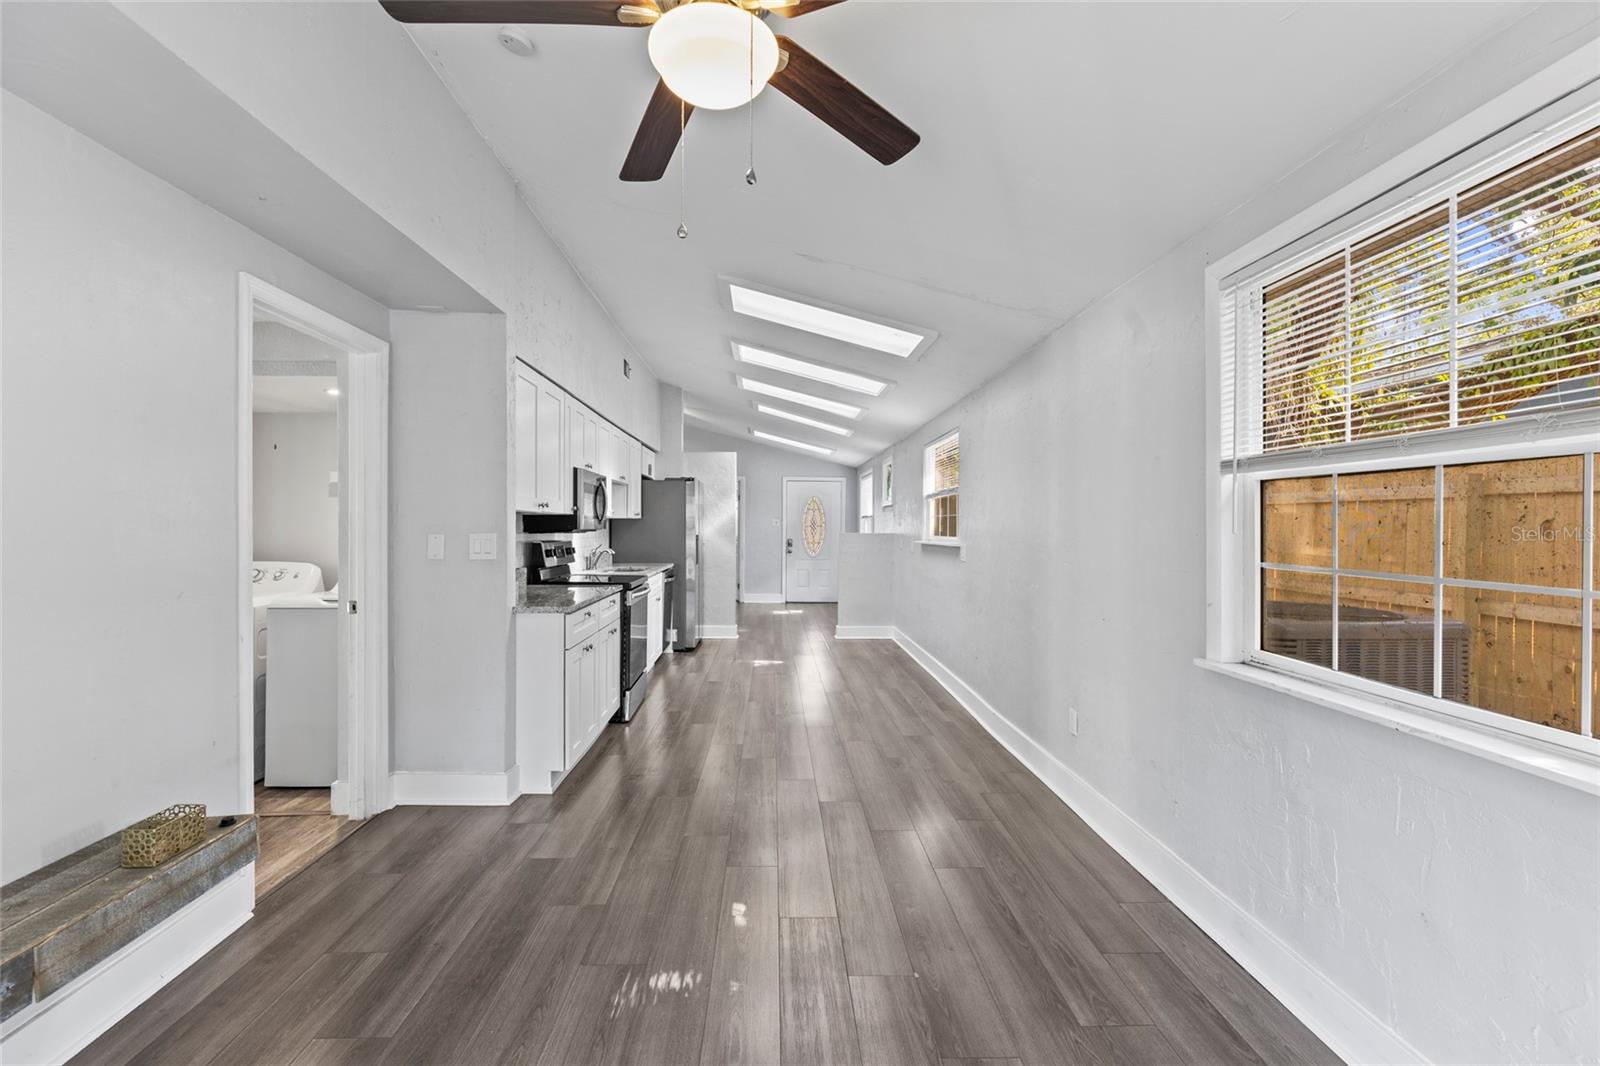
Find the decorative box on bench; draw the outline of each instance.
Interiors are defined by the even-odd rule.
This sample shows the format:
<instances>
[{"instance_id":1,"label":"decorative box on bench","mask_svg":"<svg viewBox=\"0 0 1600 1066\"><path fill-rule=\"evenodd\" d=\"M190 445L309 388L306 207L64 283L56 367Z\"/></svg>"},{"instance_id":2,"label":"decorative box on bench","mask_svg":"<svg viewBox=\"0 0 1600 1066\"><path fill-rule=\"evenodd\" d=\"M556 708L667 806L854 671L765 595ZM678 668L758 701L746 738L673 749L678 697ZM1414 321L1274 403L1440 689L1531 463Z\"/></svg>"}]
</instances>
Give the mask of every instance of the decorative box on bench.
<instances>
[{"instance_id":1,"label":"decorative box on bench","mask_svg":"<svg viewBox=\"0 0 1600 1066\"><path fill-rule=\"evenodd\" d=\"M221 827L219 818L206 820L200 841L159 867L123 868L121 834L114 834L0 888L0 1021L47 997L156 926L257 858L259 850L255 817L242 815L231 826Z\"/></svg>"}]
</instances>

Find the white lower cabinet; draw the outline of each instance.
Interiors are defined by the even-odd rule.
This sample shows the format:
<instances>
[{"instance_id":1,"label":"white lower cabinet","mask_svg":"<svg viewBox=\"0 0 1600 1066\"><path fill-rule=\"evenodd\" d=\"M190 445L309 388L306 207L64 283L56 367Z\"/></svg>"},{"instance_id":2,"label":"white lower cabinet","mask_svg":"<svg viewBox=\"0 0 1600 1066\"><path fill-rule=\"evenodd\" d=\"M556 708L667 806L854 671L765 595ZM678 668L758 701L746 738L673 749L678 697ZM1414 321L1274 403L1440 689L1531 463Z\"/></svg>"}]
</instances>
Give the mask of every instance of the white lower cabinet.
<instances>
[{"instance_id":1,"label":"white lower cabinet","mask_svg":"<svg viewBox=\"0 0 1600 1066\"><path fill-rule=\"evenodd\" d=\"M621 594L616 594L569 614L519 613L516 617L516 749L522 792L549 793L579 763L621 704Z\"/></svg>"},{"instance_id":2,"label":"white lower cabinet","mask_svg":"<svg viewBox=\"0 0 1600 1066\"><path fill-rule=\"evenodd\" d=\"M564 713L565 729L564 743L566 748L563 769L574 767L590 743L593 731L588 712L589 700L585 693L585 682L592 684L592 668L593 658L588 644L581 644L566 650L565 661Z\"/></svg>"}]
</instances>

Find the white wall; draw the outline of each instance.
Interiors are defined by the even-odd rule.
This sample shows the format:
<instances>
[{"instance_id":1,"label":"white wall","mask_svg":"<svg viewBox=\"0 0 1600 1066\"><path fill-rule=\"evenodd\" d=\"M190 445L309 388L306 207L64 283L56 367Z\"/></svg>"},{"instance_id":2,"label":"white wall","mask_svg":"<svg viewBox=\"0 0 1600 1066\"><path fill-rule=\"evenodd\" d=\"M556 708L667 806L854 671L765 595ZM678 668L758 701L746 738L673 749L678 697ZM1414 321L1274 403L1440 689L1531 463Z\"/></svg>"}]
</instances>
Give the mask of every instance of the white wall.
<instances>
[{"instance_id":1,"label":"white wall","mask_svg":"<svg viewBox=\"0 0 1600 1066\"><path fill-rule=\"evenodd\" d=\"M511 766L511 593L516 562L511 526L508 442L511 397L503 315L394 312L391 317L391 526L390 533L393 754L396 771L501 772ZM499 558L493 561L467 559L467 534L492 531L499 536ZM426 559L426 539L431 532L446 535L446 559Z\"/></svg>"},{"instance_id":2,"label":"white wall","mask_svg":"<svg viewBox=\"0 0 1600 1066\"><path fill-rule=\"evenodd\" d=\"M405 31L375 3L137 3L117 4L124 13L310 161L506 313L509 350L614 423L654 447L660 427L656 378L584 283ZM621 374L624 357L634 364L631 379Z\"/></svg>"},{"instance_id":3,"label":"white wall","mask_svg":"<svg viewBox=\"0 0 1600 1066\"><path fill-rule=\"evenodd\" d=\"M737 455L737 474L746 480L744 590L745 595L783 595L784 550L782 477L844 477L846 514L841 522L835 515L831 527L843 531L856 526L858 483L853 469L822 459L695 427L686 427L684 433L685 449L690 452L732 451Z\"/></svg>"},{"instance_id":4,"label":"white wall","mask_svg":"<svg viewBox=\"0 0 1600 1066\"><path fill-rule=\"evenodd\" d=\"M693 477L699 482L701 543L701 626L728 627L737 625L736 583L737 523L737 501L736 492L737 458L733 452L686 452L683 457L684 476Z\"/></svg>"},{"instance_id":5,"label":"white wall","mask_svg":"<svg viewBox=\"0 0 1600 1066\"><path fill-rule=\"evenodd\" d=\"M839 595L837 624L841 632L860 627L870 627L880 630L894 625L896 613L895 571L902 537L873 533L846 533L841 540L839 566Z\"/></svg>"},{"instance_id":6,"label":"white wall","mask_svg":"<svg viewBox=\"0 0 1600 1066\"><path fill-rule=\"evenodd\" d=\"M1400 1038L1437 1063L1592 1061L1600 1057L1596 991L1600 954L1600 809L1592 797L1419 738L1202 671L1191 660L1204 653L1206 441L1204 270L1207 263L1308 206L1576 45L1531 21L1339 139L1310 163L1094 304L1022 359L893 448L896 476L895 530L917 533L923 444L953 424L962 430L962 531L967 559L896 536L894 622L1016 726ZM1068 706L1079 711L1078 736L1065 727ZM1338 1014L1327 1002L1307 1005L1326 1019Z\"/></svg>"},{"instance_id":7,"label":"white wall","mask_svg":"<svg viewBox=\"0 0 1600 1066\"><path fill-rule=\"evenodd\" d=\"M661 385L659 392L658 416L659 436L656 470L657 476L663 478L681 476L684 447L684 390L679 386Z\"/></svg>"},{"instance_id":8,"label":"white wall","mask_svg":"<svg viewBox=\"0 0 1600 1066\"><path fill-rule=\"evenodd\" d=\"M377 335L387 335L387 317L378 305L7 93L3 95L3 335L5 385L0 418L4 590L0 754L0 882L19 876L175 801L199 801L222 813L236 809L239 785L237 607L243 579L237 558L236 404L238 272L251 272Z\"/></svg>"},{"instance_id":9,"label":"white wall","mask_svg":"<svg viewBox=\"0 0 1600 1066\"><path fill-rule=\"evenodd\" d=\"M340 500L329 492L330 475L338 474L338 419L336 414L296 414L255 412L253 419L253 554L256 559L310 562L321 567L326 588L332 588L339 581L338 564Z\"/></svg>"}]
</instances>

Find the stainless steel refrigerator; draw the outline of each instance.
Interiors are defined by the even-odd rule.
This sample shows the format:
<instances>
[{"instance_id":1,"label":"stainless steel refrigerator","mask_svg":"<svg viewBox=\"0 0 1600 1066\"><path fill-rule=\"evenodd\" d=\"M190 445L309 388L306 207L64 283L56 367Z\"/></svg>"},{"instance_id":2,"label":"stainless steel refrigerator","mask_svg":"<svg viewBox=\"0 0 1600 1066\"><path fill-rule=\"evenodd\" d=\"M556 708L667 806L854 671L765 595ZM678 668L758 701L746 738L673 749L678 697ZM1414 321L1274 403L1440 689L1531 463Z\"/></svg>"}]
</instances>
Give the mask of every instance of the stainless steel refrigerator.
<instances>
[{"instance_id":1,"label":"stainless steel refrigerator","mask_svg":"<svg viewBox=\"0 0 1600 1066\"><path fill-rule=\"evenodd\" d=\"M698 646L700 609L699 583L701 571L698 485L694 478L670 478L657 480L642 479L641 519L611 519L609 545L616 551L616 562L671 563L675 566L672 604L672 624L676 631L675 650L692 650Z\"/></svg>"}]
</instances>

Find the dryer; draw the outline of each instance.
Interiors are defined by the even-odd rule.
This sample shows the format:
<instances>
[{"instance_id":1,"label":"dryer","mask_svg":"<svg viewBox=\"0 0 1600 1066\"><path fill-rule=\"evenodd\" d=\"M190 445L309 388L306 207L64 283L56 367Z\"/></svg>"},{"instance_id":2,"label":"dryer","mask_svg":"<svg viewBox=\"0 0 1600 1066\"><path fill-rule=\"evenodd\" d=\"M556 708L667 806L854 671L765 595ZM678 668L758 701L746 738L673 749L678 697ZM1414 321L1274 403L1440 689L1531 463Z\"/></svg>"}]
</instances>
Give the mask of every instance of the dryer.
<instances>
[{"instance_id":1,"label":"dryer","mask_svg":"<svg viewBox=\"0 0 1600 1066\"><path fill-rule=\"evenodd\" d=\"M254 770L256 779L260 781L265 771L265 735L267 636L267 606L274 601L313 595L324 592L324 578L319 565L302 562L277 561L254 561L251 568L254 656L253 680L254 704Z\"/></svg>"}]
</instances>

